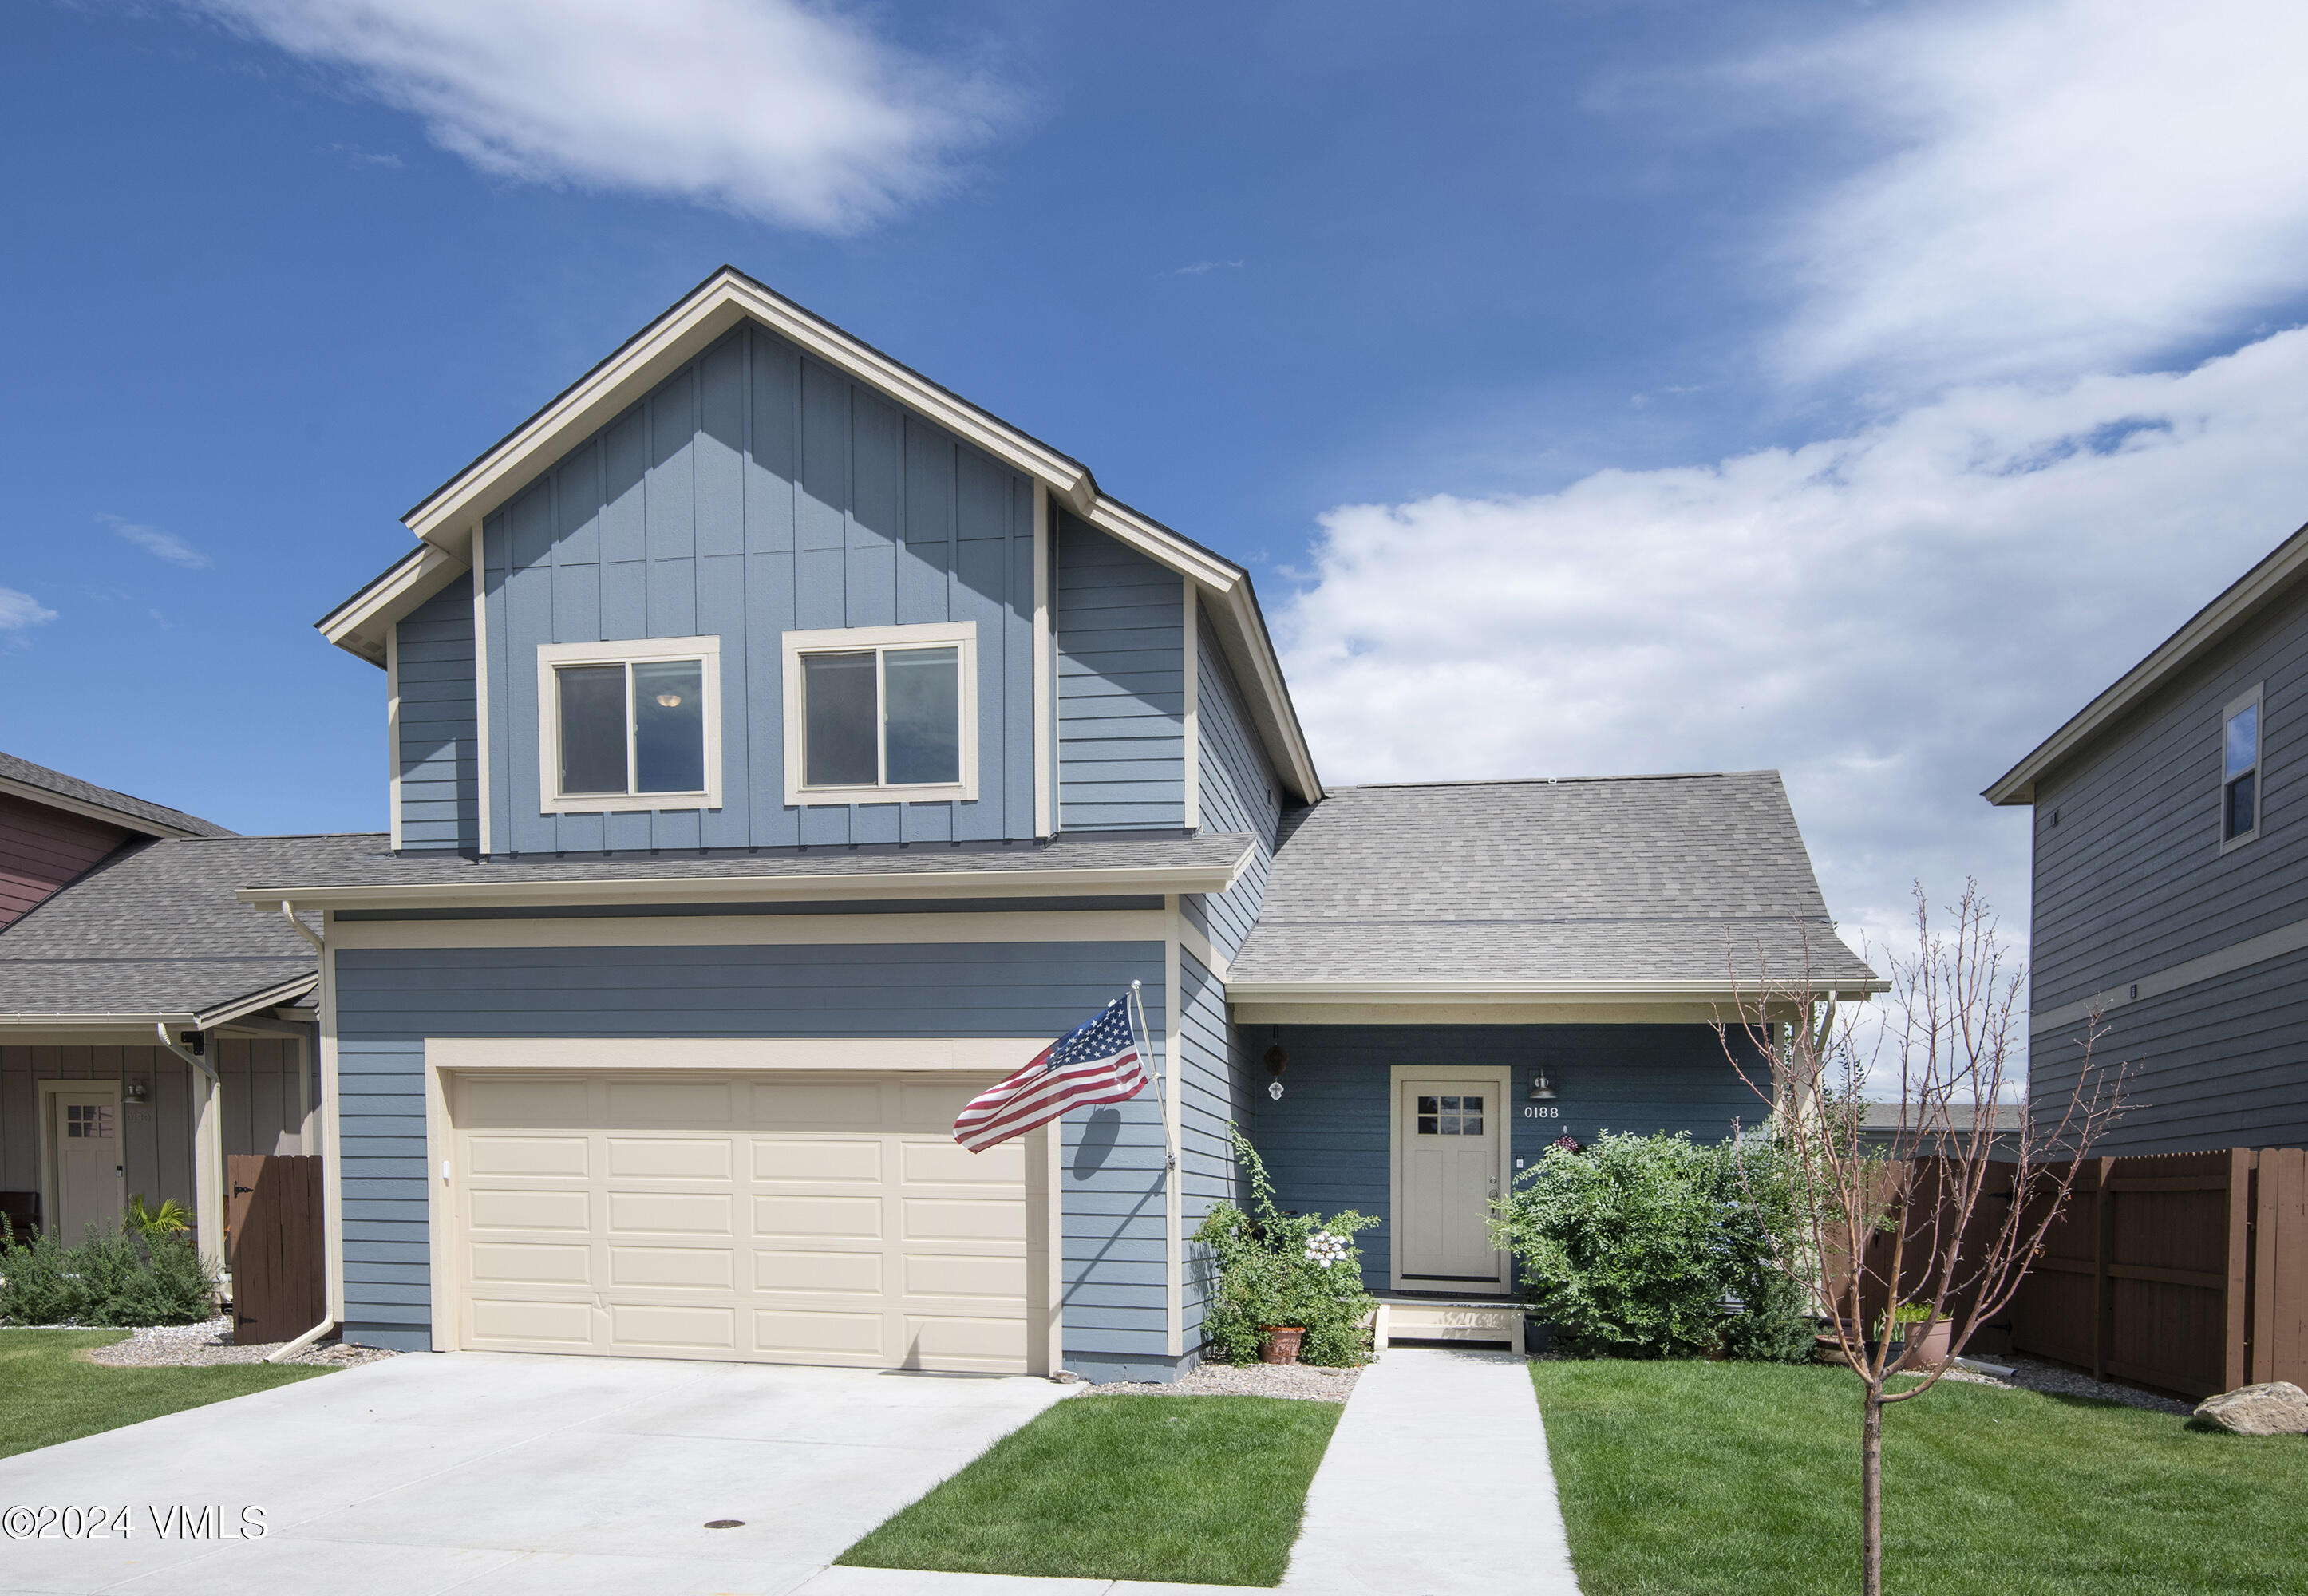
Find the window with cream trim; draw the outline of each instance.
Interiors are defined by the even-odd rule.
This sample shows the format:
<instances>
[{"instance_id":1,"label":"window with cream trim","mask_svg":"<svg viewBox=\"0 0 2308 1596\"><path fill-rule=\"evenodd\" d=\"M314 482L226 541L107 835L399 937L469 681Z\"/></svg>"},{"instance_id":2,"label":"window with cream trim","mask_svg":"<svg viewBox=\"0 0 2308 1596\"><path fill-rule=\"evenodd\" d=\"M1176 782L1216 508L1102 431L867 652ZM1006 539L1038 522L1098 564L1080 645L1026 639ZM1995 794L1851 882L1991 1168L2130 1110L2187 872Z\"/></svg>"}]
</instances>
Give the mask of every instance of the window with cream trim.
<instances>
[{"instance_id":1,"label":"window with cream trim","mask_svg":"<svg viewBox=\"0 0 2308 1596\"><path fill-rule=\"evenodd\" d=\"M962 622L790 632L784 634L786 801L790 804L970 800L977 797L976 623Z\"/></svg>"},{"instance_id":2,"label":"window with cream trim","mask_svg":"<svg viewBox=\"0 0 2308 1596\"><path fill-rule=\"evenodd\" d=\"M720 807L721 801L718 636L541 645L538 650L538 736L541 812L569 813Z\"/></svg>"}]
</instances>

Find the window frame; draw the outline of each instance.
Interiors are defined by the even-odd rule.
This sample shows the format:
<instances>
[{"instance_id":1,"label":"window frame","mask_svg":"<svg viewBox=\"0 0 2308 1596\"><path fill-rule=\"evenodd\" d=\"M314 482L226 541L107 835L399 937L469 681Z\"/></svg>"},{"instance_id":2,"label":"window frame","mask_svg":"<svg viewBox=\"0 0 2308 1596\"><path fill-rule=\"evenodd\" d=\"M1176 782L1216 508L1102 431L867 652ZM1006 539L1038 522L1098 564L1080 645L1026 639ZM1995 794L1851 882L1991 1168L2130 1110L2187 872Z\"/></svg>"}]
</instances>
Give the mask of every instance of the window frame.
<instances>
[{"instance_id":1,"label":"window frame","mask_svg":"<svg viewBox=\"0 0 2308 1596\"><path fill-rule=\"evenodd\" d=\"M2230 700L2223 708L2218 723L2216 833L2221 855L2257 840L2264 828L2266 798L2265 761L2267 720L2262 682ZM2227 730L2234 718L2249 707L2255 711L2254 761L2246 773L2253 780L2254 792L2253 825L2232 837L2227 834L2228 796L2231 784L2243 776L2230 776L2226 769Z\"/></svg>"},{"instance_id":2,"label":"window frame","mask_svg":"<svg viewBox=\"0 0 2308 1596\"><path fill-rule=\"evenodd\" d=\"M538 645L537 714L540 813L547 815L714 809L722 807L720 637L711 635ZM701 664L704 789L691 791L564 794L559 791L561 720L556 670L568 667L622 665L626 668L627 780L630 785L635 775L632 665L672 660L696 660Z\"/></svg>"},{"instance_id":3,"label":"window frame","mask_svg":"<svg viewBox=\"0 0 2308 1596\"><path fill-rule=\"evenodd\" d=\"M797 630L782 634L785 803L791 807L883 803L974 801L978 796L978 720L976 621L914 625ZM813 786L805 784L806 721L802 660L810 654L875 652L876 765L886 772L886 668L883 656L892 651L946 647L957 649L958 685L959 780L952 782L896 784L885 782Z\"/></svg>"}]
</instances>

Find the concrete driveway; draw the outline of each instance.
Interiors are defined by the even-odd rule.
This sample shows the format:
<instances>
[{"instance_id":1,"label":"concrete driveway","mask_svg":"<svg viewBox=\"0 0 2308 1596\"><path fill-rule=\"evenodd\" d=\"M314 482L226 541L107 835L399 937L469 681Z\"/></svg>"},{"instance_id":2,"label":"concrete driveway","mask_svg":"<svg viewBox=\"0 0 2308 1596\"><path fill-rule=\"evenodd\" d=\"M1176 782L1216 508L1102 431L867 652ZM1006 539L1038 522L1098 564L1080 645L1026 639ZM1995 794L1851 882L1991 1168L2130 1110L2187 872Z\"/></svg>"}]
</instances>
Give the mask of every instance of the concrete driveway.
<instances>
[{"instance_id":1,"label":"concrete driveway","mask_svg":"<svg viewBox=\"0 0 2308 1596\"><path fill-rule=\"evenodd\" d=\"M777 1596L801 1584L855 1540L1064 1394L1048 1381L688 1362L458 1353L409 1355L0 1461L0 1507L131 1508L133 1532L104 1540L49 1538L0 1540L0 1592L162 1592L178 1595L324 1591L342 1596L450 1592L684 1596L710 1592ZM218 1535L156 1532L151 1514L184 1507L196 1530L211 1505ZM240 1539L246 1508L262 1509L263 1539ZM710 1531L705 1523L728 1518L743 1527Z\"/></svg>"}]
</instances>

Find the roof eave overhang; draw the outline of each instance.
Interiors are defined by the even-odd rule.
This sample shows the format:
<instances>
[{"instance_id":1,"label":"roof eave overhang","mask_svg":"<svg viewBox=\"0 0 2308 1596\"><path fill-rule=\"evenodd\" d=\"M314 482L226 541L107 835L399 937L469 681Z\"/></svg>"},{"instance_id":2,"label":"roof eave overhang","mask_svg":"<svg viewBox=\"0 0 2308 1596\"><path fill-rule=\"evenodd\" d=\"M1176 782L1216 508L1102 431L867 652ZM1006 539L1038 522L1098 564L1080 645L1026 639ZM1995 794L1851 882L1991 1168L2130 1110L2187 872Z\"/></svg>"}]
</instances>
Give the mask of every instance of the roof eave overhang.
<instances>
[{"instance_id":1,"label":"roof eave overhang","mask_svg":"<svg viewBox=\"0 0 2308 1596\"><path fill-rule=\"evenodd\" d=\"M1739 987L1721 981L1596 980L1577 981L1475 980L1329 982L1228 979L1225 988L1229 1002L1431 1005L1617 1004L1631 1001L1712 1002L1734 1008L1761 1000L1776 1005L1801 994L1782 981ZM1813 997L1872 996L1889 990L1889 983L1880 978L1839 980L1813 977L1808 989Z\"/></svg>"},{"instance_id":2,"label":"roof eave overhang","mask_svg":"<svg viewBox=\"0 0 2308 1596\"><path fill-rule=\"evenodd\" d=\"M155 1025L205 1031L232 1022L265 1008L296 1001L316 988L320 978L316 971L221 1002L204 1009L118 1013L52 1014L28 1012L0 1014L0 1032L17 1031L135 1031L149 1033Z\"/></svg>"},{"instance_id":3,"label":"roof eave overhang","mask_svg":"<svg viewBox=\"0 0 2308 1596\"><path fill-rule=\"evenodd\" d=\"M657 878L245 887L236 891L237 900L250 904L291 903L308 908L383 909L725 904L782 902L823 902L1077 895L1115 895L1224 893L1238 880L1252 854L1249 849L1229 865L848 875Z\"/></svg>"},{"instance_id":4,"label":"roof eave overhang","mask_svg":"<svg viewBox=\"0 0 2308 1596\"><path fill-rule=\"evenodd\" d=\"M4 777L0 777L0 793L119 827L141 835L172 840L202 837L210 833L177 826L89 800L82 799Z\"/></svg>"},{"instance_id":5,"label":"roof eave overhang","mask_svg":"<svg viewBox=\"0 0 2308 1596\"><path fill-rule=\"evenodd\" d=\"M429 544L410 553L314 625L331 643L382 668L387 658L386 636L392 625L428 600L469 568L466 559Z\"/></svg>"},{"instance_id":6,"label":"roof eave overhang","mask_svg":"<svg viewBox=\"0 0 2308 1596\"><path fill-rule=\"evenodd\" d=\"M2101 732L2243 622L2308 570L2308 527L2303 527L2275 549L1982 793L1991 805L2032 806L2039 779Z\"/></svg>"}]
</instances>

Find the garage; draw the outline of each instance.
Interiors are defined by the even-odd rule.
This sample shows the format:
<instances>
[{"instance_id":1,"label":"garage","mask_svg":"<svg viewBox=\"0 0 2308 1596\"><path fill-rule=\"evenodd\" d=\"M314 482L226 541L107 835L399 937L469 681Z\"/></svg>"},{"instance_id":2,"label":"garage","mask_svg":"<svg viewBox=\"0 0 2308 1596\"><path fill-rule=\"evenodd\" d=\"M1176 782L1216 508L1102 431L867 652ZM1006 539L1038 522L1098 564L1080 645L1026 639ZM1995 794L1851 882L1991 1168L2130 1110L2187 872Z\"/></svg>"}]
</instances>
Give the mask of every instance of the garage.
<instances>
[{"instance_id":1,"label":"garage","mask_svg":"<svg viewBox=\"0 0 2308 1596\"><path fill-rule=\"evenodd\" d=\"M460 1073L444 1080L452 1130L450 1262L458 1345L473 1350L698 1359L997 1373L1038 1372L1047 1355L1034 1331L1046 1316L1044 1182L1027 1154L1045 1147L1038 1135L972 1155L951 1139L955 1113L986 1083L919 1074L689 1074Z\"/></svg>"}]
</instances>

